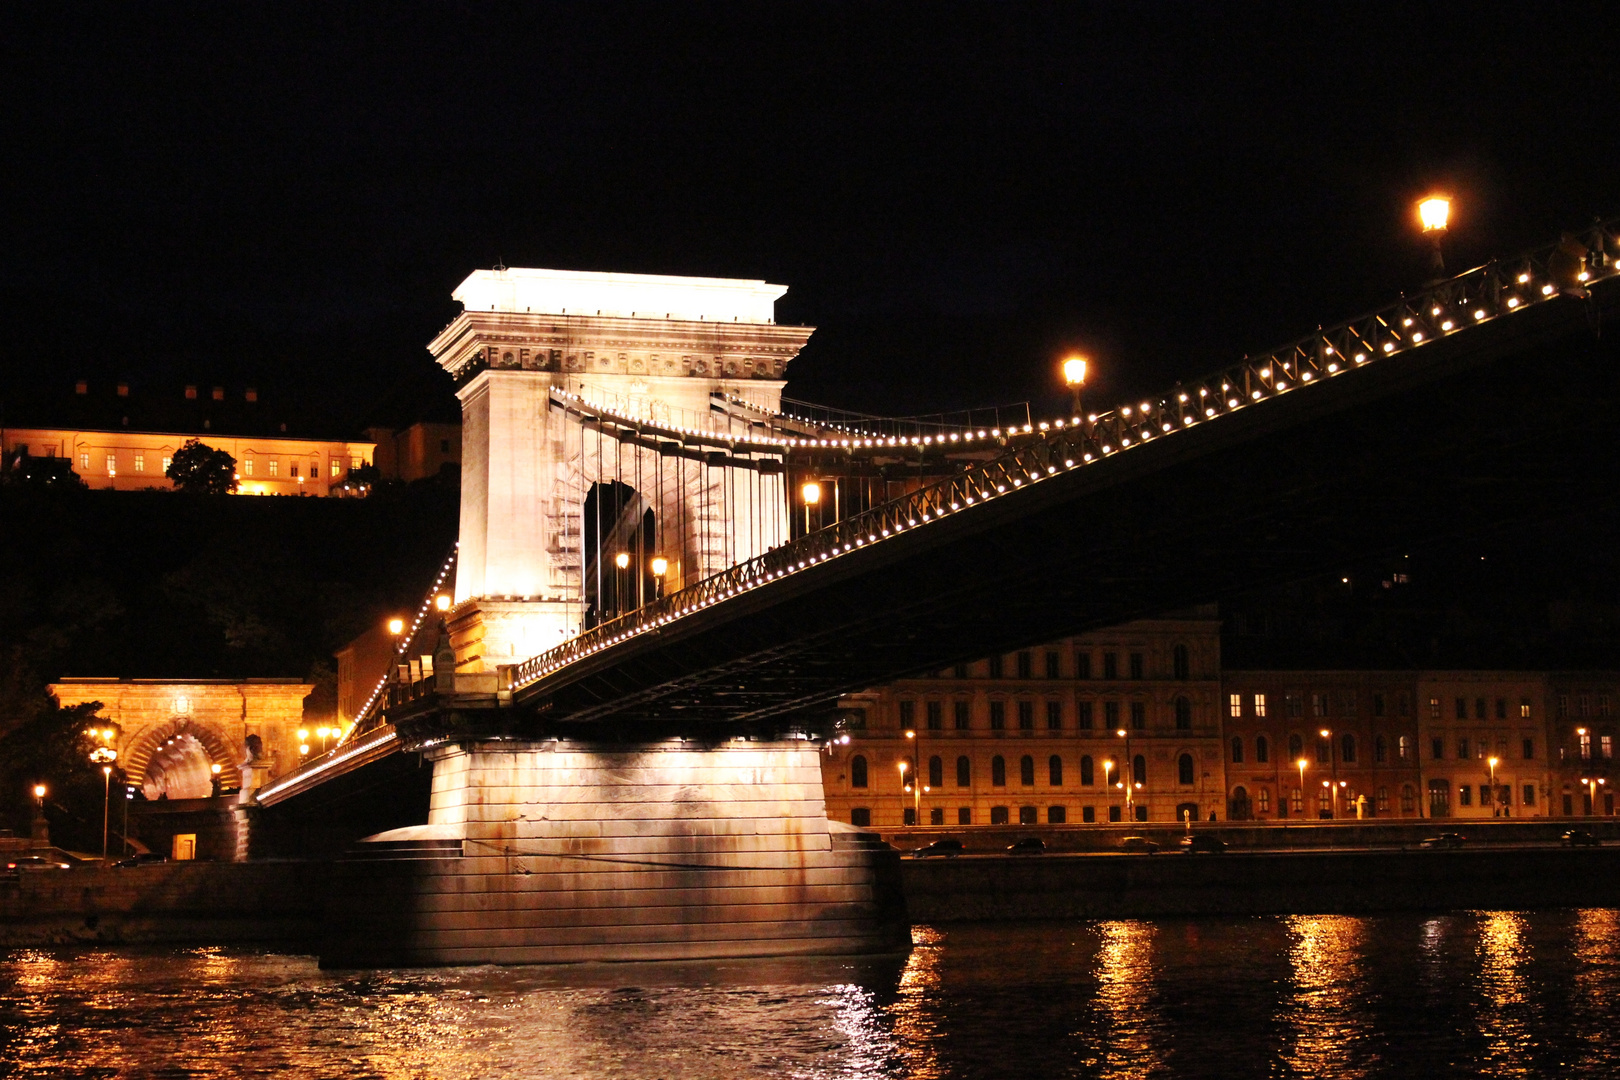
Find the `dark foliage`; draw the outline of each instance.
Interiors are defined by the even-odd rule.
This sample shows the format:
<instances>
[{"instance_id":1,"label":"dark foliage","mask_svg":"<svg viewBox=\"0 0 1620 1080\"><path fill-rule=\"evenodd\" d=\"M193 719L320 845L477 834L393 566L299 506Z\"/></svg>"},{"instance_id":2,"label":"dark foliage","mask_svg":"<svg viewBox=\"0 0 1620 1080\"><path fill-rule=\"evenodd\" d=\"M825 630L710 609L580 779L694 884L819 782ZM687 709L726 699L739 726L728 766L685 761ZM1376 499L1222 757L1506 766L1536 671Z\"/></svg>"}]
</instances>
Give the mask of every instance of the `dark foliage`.
<instances>
[{"instance_id":1,"label":"dark foliage","mask_svg":"<svg viewBox=\"0 0 1620 1080\"><path fill-rule=\"evenodd\" d=\"M227 452L206 445L192 438L182 445L175 453L166 473L178 490L190 494L225 495L236 489L236 460Z\"/></svg>"}]
</instances>

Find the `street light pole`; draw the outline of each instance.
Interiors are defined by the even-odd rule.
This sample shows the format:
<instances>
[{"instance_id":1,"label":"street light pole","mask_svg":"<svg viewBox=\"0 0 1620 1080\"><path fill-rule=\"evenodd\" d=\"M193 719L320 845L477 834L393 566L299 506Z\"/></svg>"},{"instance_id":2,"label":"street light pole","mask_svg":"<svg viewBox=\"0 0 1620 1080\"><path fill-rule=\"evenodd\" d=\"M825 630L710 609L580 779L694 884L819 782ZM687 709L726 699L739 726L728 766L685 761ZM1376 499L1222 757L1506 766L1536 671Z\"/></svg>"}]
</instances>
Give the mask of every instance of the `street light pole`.
<instances>
[{"instance_id":1,"label":"street light pole","mask_svg":"<svg viewBox=\"0 0 1620 1080\"><path fill-rule=\"evenodd\" d=\"M1307 765L1307 759L1303 756L1296 761L1300 776L1300 785L1299 789L1301 796L1301 805L1300 812L1303 818L1305 814L1305 804L1304 800L1305 790L1305 773Z\"/></svg>"},{"instance_id":2,"label":"street light pole","mask_svg":"<svg viewBox=\"0 0 1620 1080\"><path fill-rule=\"evenodd\" d=\"M1500 817L1500 809L1495 780L1495 773L1499 760L1496 756L1488 757L1489 777L1489 786L1491 805L1493 812L1493 817Z\"/></svg>"},{"instance_id":3,"label":"street light pole","mask_svg":"<svg viewBox=\"0 0 1620 1080\"><path fill-rule=\"evenodd\" d=\"M109 765L104 765L102 769L104 776L104 812L103 835L103 862L107 861L108 851L108 837L110 814L110 777L113 768Z\"/></svg>"},{"instance_id":4,"label":"street light pole","mask_svg":"<svg viewBox=\"0 0 1620 1080\"><path fill-rule=\"evenodd\" d=\"M1135 763L1131 753L1131 744L1128 729L1121 728L1117 730L1117 735L1124 739L1125 755L1121 770L1125 793L1125 814L1128 820L1132 818L1133 798L1133 789L1140 780L1136 775Z\"/></svg>"},{"instance_id":5,"label":"street light pole","mask_svg":"<svg viewBox=\"0 0 1620 1080\"><path fill-rule=\"evenodd\" d=\"M1105 759L1103 763L1105 774L1105 789L1111 785L1111 773L1114 768L1114 763L1112 759Z\"/></svg>"},{"instance_id":6,"label":"street light pole","mask_svg":"<svg viewBox=\"0 0 1620 1080\"><path fill-rule=\"evenodd\" d=\"M1078 422L1082 416L1081 407L1081 391L1087 376L1089 362L1085 356L1077 354L1063 360L1062 371L1065 381L1072 393L1073 418Z\"/></svg>"},{"instance_id":7,"label":"street light pole","mask_svg":"<svg viewBox=\"0 0 1620 1080\"><path fill-rule=\"evenodd\" d=\"M1443 195L1432 195L1420 201L1417 206L1419 220L1424 234L1429 240L1431 247L1431 268L1437 277L1443 276L1445 270L1442 248L1442 241L1448 227L1450 198Z\"/></svg>"},{"instance_id":8,"label":"street light pole","mask_svg":"<svg viewBox=\"0 0 1620 1080\"><path fill-rule=\"evenodd\" d=\"M1337 819L1338 786L1336 760L1336 752L1333 741L1333 734L1330 729L1324 728L1320 730L1320 736L1328 742L1330 761L1330 801L1329 805L1330 817Z\"/></svg>"}]
</instances>

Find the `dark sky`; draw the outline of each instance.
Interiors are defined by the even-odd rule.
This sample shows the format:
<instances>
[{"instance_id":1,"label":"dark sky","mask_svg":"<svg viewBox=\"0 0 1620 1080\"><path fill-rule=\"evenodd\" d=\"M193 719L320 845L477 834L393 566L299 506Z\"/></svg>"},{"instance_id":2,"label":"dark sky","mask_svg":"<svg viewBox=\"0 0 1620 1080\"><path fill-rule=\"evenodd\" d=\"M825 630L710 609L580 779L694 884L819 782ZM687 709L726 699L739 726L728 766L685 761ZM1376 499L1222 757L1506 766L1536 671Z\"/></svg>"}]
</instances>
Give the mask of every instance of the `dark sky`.
<instances>
[{"instance_id":1,"label":"dark sky","mask_svg":"<svg viewBox=\"0 0 1620 1080\"><path fill-rule=\"evenodd\" d=\"M1614 4L985 4L316 4L9 5L0 34L0 292L8 318L0 396L43 382L117 373L162 393L186 379L271 386L353 416L432 369L422 346L456 311L448 293L470 270L495 264L764 278L792 286L778 317L821 327L791 374L791 396L889 413L1030 399L1056 406L1055 359L1069 346L1090 350L1102 376L1093 401L1142 392L1356 313L1426 276L1411 203L1433 186L1458 197L1448 256L1458 269L1620 211L1620 20Z\"/></svg>"}]
</instances>

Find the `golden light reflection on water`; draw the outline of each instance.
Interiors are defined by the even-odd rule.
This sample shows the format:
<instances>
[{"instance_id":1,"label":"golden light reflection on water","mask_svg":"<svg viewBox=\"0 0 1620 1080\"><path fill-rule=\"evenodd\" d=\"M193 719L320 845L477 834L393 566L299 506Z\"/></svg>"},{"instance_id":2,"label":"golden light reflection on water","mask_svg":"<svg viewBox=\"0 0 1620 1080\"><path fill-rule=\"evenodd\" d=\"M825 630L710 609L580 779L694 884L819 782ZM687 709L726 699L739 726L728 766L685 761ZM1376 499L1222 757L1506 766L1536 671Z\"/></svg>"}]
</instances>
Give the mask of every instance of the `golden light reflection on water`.
<instances>
[{"instance_id":1,"label":"golden light reflection on water","mask_svg":"<svg viewBox=\"0 0 1620 1080\"><path fill-rule=\"evenodd\" d=\"M1293 985L1292 1001L1283 1006L1283 1017L1289 1033L1283 1057L1298 1074L1311 1077L1357 1075L1352 1068L1359 1040L1365 1036L1369 1022L1364 1007L1367 994L1362 962L1365 927L1363 920L1345 916L1291 916L1284 920L1291 943L1288 952Z\"/></svg>"},{"instance_id":2,"label":"golden light reflection on water","mask_svg":"<svg viewBox=\"0 0 1620 1080\"><path fill-rule=\"evenodd\" d=\"M1576 961L1572 1010L1579 1018L1577 1028L1585 1045L1581 1068L1590 1074L1593 1058L1602 1056L1612 1042L1612 1002L1606 998L1615 993L1615 971L1620 940L1620 912L1613 909L1582 909L1576 913L1573 935L1573 954Z\"/></svg>"},{"instance_id":3,"label":"golden light reflection on water","mask_svg":"<svg viewBox=\"0 0 1620 1080\"><path fill-rule=\"evenodd\" d=\"M1160 1021L1152 996L1154 985L1153 954L1156 924L1144 921L1101 922L1096 927L1099 938L1095 964L1096 1002L1108 1021L1107 1043L1096 1063L1101 1076L1132 1080L1160 1073L1164 1065L1156 1037Z\"/></svg>"},{"instance_id":4,"label":"golden light reflection on water","mask_svg":"<svg viewBox=\"0 0 1620 1080\"><path fill-rule=\"evenodd\" d=\"M1522 916L1509 912L1483 913L1478 928L1477 950L1480 988L1486 1007L1478 1011L1479 1029L1486 1043L1486 1053L1498 1076L1528 1075L1524 1067L1523 1050L1534 1034L1527 1022L1524 965L1529 959L1524 939L1524 921Z\"/></svg>"},{"instance_id":5,"label":"golden light reflection on water","mask_svg":"<svg viewBox=\"0 0 1620 1080\"><path fill-rule=\"evenodd\" d=\"M945 948L945 934L934 927L918 926L912 930L912 950L901 974L896 1000L891 1009L892 1034L897 1046L903 1049L906 1060L906 1075L917 1080L933 1080L946 1074L939 1059L939 1043L949 1034L939 1004L942 982L942 958Z\"/></svg>"}]
</instances>

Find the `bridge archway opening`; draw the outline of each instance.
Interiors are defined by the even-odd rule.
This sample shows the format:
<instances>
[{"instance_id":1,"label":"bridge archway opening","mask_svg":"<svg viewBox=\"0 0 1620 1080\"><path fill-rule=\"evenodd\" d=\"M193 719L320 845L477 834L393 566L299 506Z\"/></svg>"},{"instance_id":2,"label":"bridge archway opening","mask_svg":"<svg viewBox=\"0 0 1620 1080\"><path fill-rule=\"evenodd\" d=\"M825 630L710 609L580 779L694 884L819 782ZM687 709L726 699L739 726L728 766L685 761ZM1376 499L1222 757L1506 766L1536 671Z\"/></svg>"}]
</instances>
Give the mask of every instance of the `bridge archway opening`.
<instances>
[{"instance_id":1,"label":"bridge archway opening","mask_svg":"<svg viewBox=\"0 0 1620 1080\"><path fill-rule=\"evenodd\" d=\"M633 610L657 597L658 583L651 564L658 551L658 518L650 502L636 489L619 481L593 482L584 500L581 561L586 629ZM622 555L627 565L618 565Z\"/></svg>"}]
</instances>

